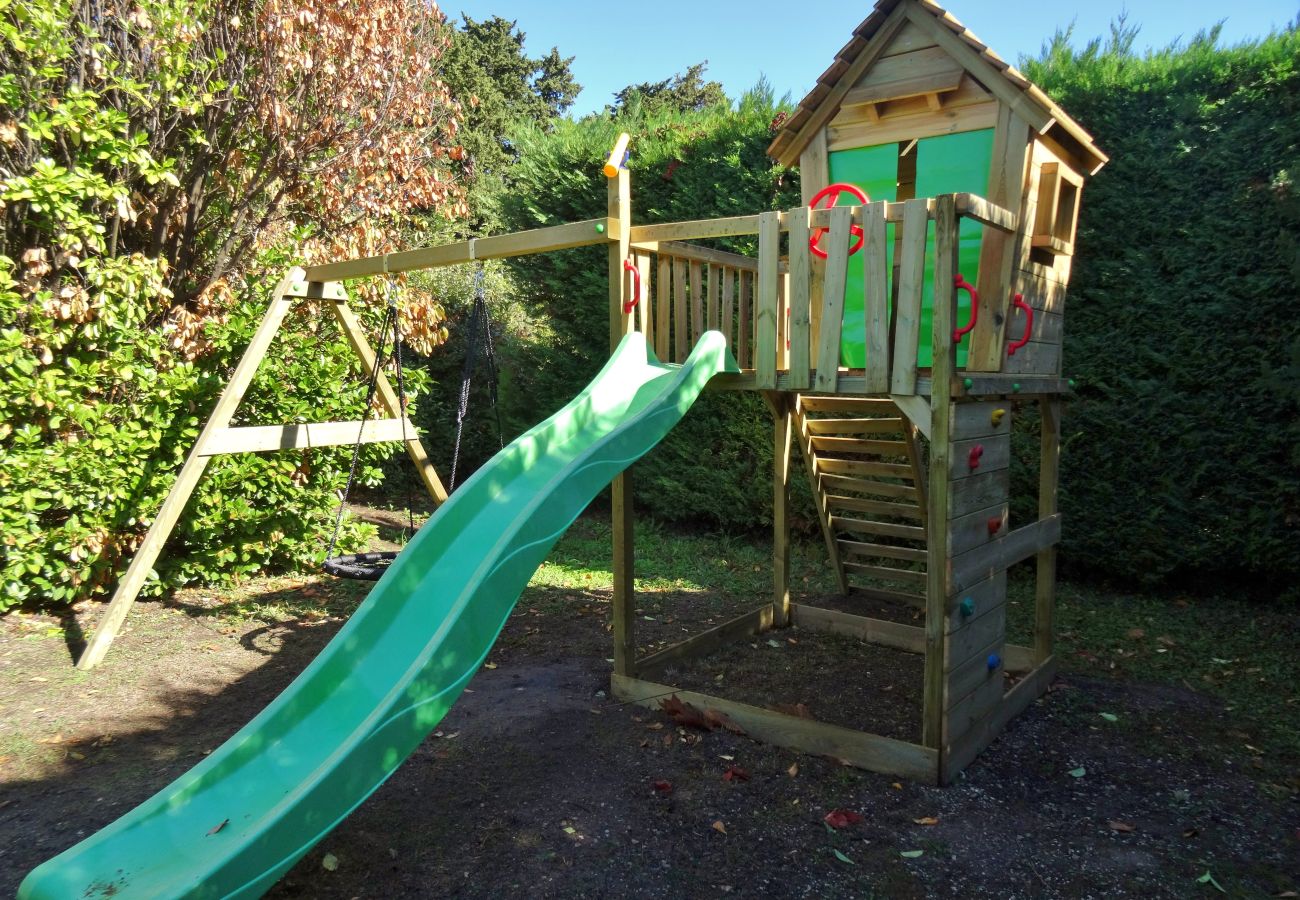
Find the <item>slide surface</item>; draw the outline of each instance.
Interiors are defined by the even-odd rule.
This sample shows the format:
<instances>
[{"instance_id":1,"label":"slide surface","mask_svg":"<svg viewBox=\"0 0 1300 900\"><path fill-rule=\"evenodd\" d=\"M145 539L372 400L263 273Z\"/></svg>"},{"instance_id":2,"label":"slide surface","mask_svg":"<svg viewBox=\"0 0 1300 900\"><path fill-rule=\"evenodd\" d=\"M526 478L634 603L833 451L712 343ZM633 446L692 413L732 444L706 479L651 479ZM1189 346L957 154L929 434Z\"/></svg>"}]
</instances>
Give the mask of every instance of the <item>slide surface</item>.
<instances>
[{"instance_id":1,"label":"slide surface","mask_svg":"<svg viewBox=\"0 0 1300 900\"><path fill-rule=\"evenodd\" d=\"M259 896L383 782L440 721L486 657L524 587L556 541L590 501L611 479L651 449L683 416L712 376L736 368L719 332L707 332L682 366L655 362L640 334L628 334L599 375L566 407L510 444L460 487L419 532L328 646L269 707L198 765L128 814L31 872L19 888L19 898L214 898Z\"/></svg>"}]
</instances>

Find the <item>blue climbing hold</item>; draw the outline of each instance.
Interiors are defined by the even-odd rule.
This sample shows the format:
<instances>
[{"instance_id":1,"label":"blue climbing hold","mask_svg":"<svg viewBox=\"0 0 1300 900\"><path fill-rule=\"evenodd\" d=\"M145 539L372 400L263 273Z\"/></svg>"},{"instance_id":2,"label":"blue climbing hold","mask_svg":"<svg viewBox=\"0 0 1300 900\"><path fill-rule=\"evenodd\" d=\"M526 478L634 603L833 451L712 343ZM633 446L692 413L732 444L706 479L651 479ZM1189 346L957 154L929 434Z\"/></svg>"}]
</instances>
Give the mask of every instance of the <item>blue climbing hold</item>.
<instances>
[{"instance_id":1,"label":"blue climbing hold","mask_svg":"<svg viewBox=\"0 0 1300 900\"><path fill-rule=\"evenodd\" d=\"M993 672L1002 666L1002 660L999 654L993 653L988 656L987 662L988 670Z\"/></svg>"}]
</instances>

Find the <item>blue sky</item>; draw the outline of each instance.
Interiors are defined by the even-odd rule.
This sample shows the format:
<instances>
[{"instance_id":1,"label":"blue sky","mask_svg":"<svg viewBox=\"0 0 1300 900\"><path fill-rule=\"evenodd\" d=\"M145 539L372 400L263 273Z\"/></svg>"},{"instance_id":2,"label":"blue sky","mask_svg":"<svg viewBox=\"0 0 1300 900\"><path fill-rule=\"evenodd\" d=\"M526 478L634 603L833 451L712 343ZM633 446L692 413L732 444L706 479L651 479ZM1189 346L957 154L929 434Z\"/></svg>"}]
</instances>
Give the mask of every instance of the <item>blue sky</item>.
<instances>
[{"instance_id":1,"label":"blue sky","mask_svg":"<svg viewBox=\"0 0 1300 900\"><path fill-rule=\"evenodd\" d=\"M555 45L564 56L576 56L572 69L584 89L571 112L580 115L602 108L619 89L631 83L660 81L707 58L709 77L722 82L729 96L738 96L765 74L779 95L789 91L796 101L802 98L874 4L872 0L851 3L708 0L606 3L572 0L442 0L445 15L458 21L463 13L476 20L498 15L518 22L530 54L538 57ZM1057 28L1076 22L1076 41L1107 34L1110 22L1127 9L1130 23L1140 25L1139 46L1163 46L1224 20L1224 42L1233 43L1291 24L1300 8L1295 0L1113 0L1070 3L1057 0L951 0L944 6L1006 59L1015 62L1023 54L1034 55Z\"/></svg>"}]
</instances>

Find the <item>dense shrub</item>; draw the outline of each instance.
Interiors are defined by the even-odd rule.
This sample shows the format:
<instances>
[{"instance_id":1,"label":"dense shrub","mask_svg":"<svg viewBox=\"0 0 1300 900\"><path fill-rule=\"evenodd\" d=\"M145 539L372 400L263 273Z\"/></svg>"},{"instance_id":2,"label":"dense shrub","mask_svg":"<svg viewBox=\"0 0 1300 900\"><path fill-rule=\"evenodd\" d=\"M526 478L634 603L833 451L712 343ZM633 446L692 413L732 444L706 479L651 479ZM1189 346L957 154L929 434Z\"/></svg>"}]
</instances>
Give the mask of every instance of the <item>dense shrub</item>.
<instances>
[{"instance_id":1,"label":"dense shrub","mask_svg":"<svg viewBox=\"0 0 1300 900\"><path fill-rule=\"evenodd\" d=\"M690 114L659 107L648 115L635 100L616 117L598 115L579 122L562 122L550 132L524 128L512 135L521 157L512 174L514 188L501 200L501 214L509 229L523 229L605 215L607 187L599 165L621 130L633 134L631 162L635 220L643 223L703 218L790 207L798 203L797 179L770 161L764 152L772 136L770 125L781 109L763 85L743 98L734 110L723 104ZM707 394L636 470L636 501L640 510L662 519L746 529L770 521L771 416L755 394ZM521 430L568 401L601 367L608 356L608 298L606 248L598 247L517 259L512 266L530 322L508 347L511 385L506 397L512 430ZM739 240L731 248L755 254L753 241Z\"/></svg>"},{"instance_id":2,"label":"dense shrub","mask_svg":"<svg viewBox=\"0 0 1300 900\"><path fill-rule=\"evenodd\" d=\"M394 219L427 209L463 212L454 178L457 106L430 73L443 39L437 6L400 0L372 0L359 4L160 0L126 3L45 0L0 6L0 197L5 221L0 253L0 519L0 610L18 602L67 601L103 592L139 543L219 390L265 309L270 290L296 256L387 248ZM321 532L341 478L341 451L221 459L214 463L159 571L162 583L224 578L319 557ZM241 422L291 422L360 415L360 387L341 386L355 368L332 323L306 303L278 342L241 411ZM439 306L430 303L407 319L413 341L428 350L442 338ZM380 450L370 450L364 474L373 480Z\"/></svg>"},{"instance_id":3,"label":"dense shrub","mask_svg":"<svg viewBox=\"0 0 1300 900\"><path fill-rule=\"evenodd\" d=\"M1065 418L1061 505L1068 513L1063 558L1074 569L1151 581L1193 573L1294 581L1300 570L1300 319L1296 307L1300 260L1300 67L1300 33L1295 30L1234 48L1217 47L1212 33L1181 47L1138 58L1131 49L1134 32L1119 26L1110 40L1073 52L1062 35L1026 71L1091 131L1113 160L1086 189L1067 317L1065 365L1082 385Z\"/></svg>"}]
</instances>

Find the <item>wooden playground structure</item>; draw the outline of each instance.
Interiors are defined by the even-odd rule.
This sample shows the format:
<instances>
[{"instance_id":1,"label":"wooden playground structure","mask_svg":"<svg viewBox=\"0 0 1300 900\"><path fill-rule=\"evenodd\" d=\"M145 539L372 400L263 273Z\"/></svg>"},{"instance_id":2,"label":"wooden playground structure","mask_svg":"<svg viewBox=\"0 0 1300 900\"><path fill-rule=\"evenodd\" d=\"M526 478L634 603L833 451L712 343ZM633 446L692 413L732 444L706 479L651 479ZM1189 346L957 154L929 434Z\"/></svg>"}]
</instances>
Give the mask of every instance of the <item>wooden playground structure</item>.
<instances>
[{"instance_id":1,"label":"wooden playground structure","mask_svg":"<svg viewBox=\"0 0 1300 900\"><path fill-rule=\"evenodd\" d=\"M232 416L290 306L308 297L330 306L368 374L378 363L348 303L344 280L591 245L608 245L610 349L630 330L642 332L662 362L682 362L704 330L722 330L742 371L716 377L710 387L762 393L773 424L773 597L756 610L665 649L637 656L631 469L613 481L613 696L652 707L668 694L727 715L756 739L931 783L948 783L1052 680L1055 549L1062 525L1056 497L1062 397L1070 387L1060 372L1064 309L1083 183L1108 161L1085 131L1038 89L930 0L881 0L773 140L769 153L777 162L799 168L804 205L788 210L689 222L636 224L621 144L610 157L607 216L550 228L295 269L281 283L259 328L77 665L87 669L101 661L210 458L218 454L403 439L435 503L447 496L393 390L381 376L379 395L391 418L366 422L231 427ZM844 634L924 656L921 741L906 742L688 691L657 681L672 665L710 653L727 642L790 625ZM797 443L839 589L862 607L854 614L792 602L789 559L792 446ZM1008 521L1013 405L1036 404L1041 427L1036 521ZM1032 647L1007 643L1007 569L1030 559L1037 569ZM871 616L873 604L901 604L924 612L923 627ZM692 242L756 235L756 259ZM846 195L845 182L865 187L861 201Z\"/></svg>"}]
</instances>

